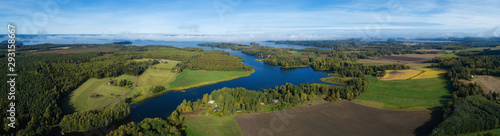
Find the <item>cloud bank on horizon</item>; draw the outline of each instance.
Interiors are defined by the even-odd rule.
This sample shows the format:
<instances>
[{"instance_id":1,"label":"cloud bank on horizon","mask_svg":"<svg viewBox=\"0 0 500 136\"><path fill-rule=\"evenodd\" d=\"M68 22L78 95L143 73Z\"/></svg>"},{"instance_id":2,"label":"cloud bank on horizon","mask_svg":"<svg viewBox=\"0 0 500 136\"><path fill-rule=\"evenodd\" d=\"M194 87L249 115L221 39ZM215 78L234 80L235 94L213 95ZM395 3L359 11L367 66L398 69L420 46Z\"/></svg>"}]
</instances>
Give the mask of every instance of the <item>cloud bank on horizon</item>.
<instances>
[{"instance_id":1,"label":"cloud bank on horizon","mask_svg":"<svg viewBox=\"0 0 500 136\"><path fill-rule=\"evenodd\" d=\"M298 37L305 39L334 39L354 37L382 38L393 37L454 37L472 36L485 37L500 36L500 1L496 0L473 1L467 0L424 0L420 1L400 0L355 0L351 1L333 0L317 0L313 1L289 0L183 0L176 1L170 0L107 0L103 1L95 0L18 0L2 2L0 18L4 24L11 23L16 24L19 34L178 34L194 36L204 35L232 35L239 38L246 36L252 39L271 40ZM0 33L4 34L8 33L6 27L0 27Z\"/></svg>"}]
</instances>

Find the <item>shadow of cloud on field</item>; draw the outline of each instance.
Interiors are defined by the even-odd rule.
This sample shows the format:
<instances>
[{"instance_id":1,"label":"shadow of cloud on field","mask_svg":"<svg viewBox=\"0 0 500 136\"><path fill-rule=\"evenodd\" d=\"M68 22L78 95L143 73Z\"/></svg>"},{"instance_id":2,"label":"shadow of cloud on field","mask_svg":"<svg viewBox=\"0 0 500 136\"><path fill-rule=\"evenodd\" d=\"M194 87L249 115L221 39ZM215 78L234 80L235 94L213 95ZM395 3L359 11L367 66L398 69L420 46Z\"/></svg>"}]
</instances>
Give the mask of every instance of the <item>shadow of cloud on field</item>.
<instances>
[{"instance_id":1,"label":"shadow of cloud on field","mask_svg":"<svg viewBox=\"0 0 500 136\"><path fill-rule=\"evenodd\" d=\"M415 129L413 133L418 136L423 136L430 135L433 129L438 125L439 125L443 118L443 115L444 111L440 110L433 110L430 114L431 116L430 120L429 120L426 122L421 126ZM439 107L434 107L434 109L438 108Z\"/></svg>"}]
</instances>

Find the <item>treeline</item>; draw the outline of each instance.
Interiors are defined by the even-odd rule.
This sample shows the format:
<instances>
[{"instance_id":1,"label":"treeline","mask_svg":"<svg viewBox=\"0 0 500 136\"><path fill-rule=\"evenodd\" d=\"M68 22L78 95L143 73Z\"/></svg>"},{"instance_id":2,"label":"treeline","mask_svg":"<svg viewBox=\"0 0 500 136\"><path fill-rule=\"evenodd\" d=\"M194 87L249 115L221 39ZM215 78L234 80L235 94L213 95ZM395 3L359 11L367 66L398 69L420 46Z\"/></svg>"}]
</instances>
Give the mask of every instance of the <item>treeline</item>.
<instances>
[{"instance_id":1,"label":"treeline","mask_svg":"<svg viewBox=\"0 0 500 136\"><path fill-rule=\"evenodd\" d=\"M110 85L117 86L131 88L133 87L133 82L131 81L129 81L125 79L120 79L122 80L112 80L113 83Z\"/></svg>"},{"instance_id":2,"label":"treeline","mask_svg":"<svg viewBox=\"0 0 500 136\"><path fill-rule=\"evenodd\" d=\"M241 51L243 53L263 58L263 63L271 65L281 66L282 68L305 67L311 67L316 70L327 70L337 72L340 76L355 77L363 77L365 74L370 75L381 76L385 75L385 70L394 70L409 69L409 66L398 64L392 64L380 66L365 66L355 62L359 59L366 59L370 56L376 56L382 54L371 54L367 51L363 52L349 52L334 50L329 50L313 48L299 49L284 49L271 47L242 45L234 43L204 43L198 45L205 46L223 48L228 48ZM292 56L288 51L314 52L320 54L325 54L329 57L321 58L314 56L306 57Z\"/></svg>"},{"instance_id":3,"label":"treeline","mask_svg":"<svg viewBox=\"0 0 500 136\"><path fill-rule=\"evenodd\" d=\"M211 94L205 94L201 100L199 98L196 102L184 101L178 106L176 111L182 113L195 111L198 107L198 111L203 110L204 114L219 116L231 115L237 112L253 112L262 111L262 105L271 105L271 111L281 110L296 106L296 105L306 103L314 99L318 98L330 101L335 101L344 99L350 101L355 99L361 95L368 87L368 81L364 78L355 78L348 82L346 87L335 86L320 84L302 84L298 86L288 83L281 86L277 86L273 89L264 89L262 92L258 91L248 90L244 88L223 88L218 90L214 90ZM214 104L208 104L212 100Z\"/></svg>"},{"instance_id":4,"label":"treeline","mask_svg":"<svg viewBox=\"0 0 500 136\"><path fill-rule=\"evenodd\" d=\"M242 58L237 56L230 56L228 52L220 51L209 51L198 48L178 48L166 46L142 46L140 47L134 47L135 49L140 51L125 51L116 53L113 55L125 58L130 58L137 59L146 58L165 59L181 61L178 65L183 69L204 70L215 71L246 71L254 69L242 63Z\"/></svg>"},{"instance_id":5,"label":"treeline","mask_svg":"<svg viewBox=\"0 0 500 136\"><path fill-rule=\"evenodd\" d=\"M125 125L122 125L118 128L110 132L107 136L144 136L172 136L183 135L183 131L178 128L168 123L169 122L160 118L145 118L144 120L139 123L136 123L132 122Z\"/></svg>"},{"instance_id":6,"label":"treeline","mask_svg":"<svg viewBox=\"0 0 500 136\"><path fill-rule=\"evenodd\" d=\"M171 115L166 119L168 120L164 120L160 118L146 118L142 121L139 123L132 122L125 125L121 125L119 128L114 130L110 132L107 136L143 136L141 135L150 136L155 136L159 135L163 136L178 135L186 135L186 127L184 124L184 118L177 109L171 113Z\"/></svg>"},{"instance_id":7,"label":"treeline","mask_svg":"<svg viewBox=\"0 0 500 136\"><path fill-rule=\"evenodd\" d=\"M474 75L485 75L500 76L500 54L490 55L489 51L482 52L465 52L459 53L460 57L442 58L436 58L429 61L429 62L438 64L431 64L432 67L436 67L449 69L448 76L452 82L452 86L455 90L453 93L453 98L461 98L466 97L470 95L477 95L484 94L482 89L476 84L465 84L459 81L461 79L470 79L474 78Z\"/></svg>"},{"instance_id":8,"label":"treeline","mask_svg":"<svg viewBox=\"0 0 500 136\"><path fill-rule=\"evenodd\" d=\"M500 121L500 105L494 103L482 96L470 96L465 99L458 100L454 101L452 106L448 107L447 111L453 111L449 114L445 115L446 119L433 130L432 135L454 135L474 132L486 130L499 128Z\"/></svg>"},{"instance_id":9,"label":"treeline","mask_svg":"<svg viewBox=\"0 0 500 136\"><path fill-rule=\"evenodd\" d=\"M78 112L68 115L64 116L59 125L63 132L81 132L99 128L104 127L110 124L115 121L121 120L130 114L130 104L123 102L119 102L112 107L108 107L104 109L100 110L90 110Z\"/></svg>"}]
</instances>

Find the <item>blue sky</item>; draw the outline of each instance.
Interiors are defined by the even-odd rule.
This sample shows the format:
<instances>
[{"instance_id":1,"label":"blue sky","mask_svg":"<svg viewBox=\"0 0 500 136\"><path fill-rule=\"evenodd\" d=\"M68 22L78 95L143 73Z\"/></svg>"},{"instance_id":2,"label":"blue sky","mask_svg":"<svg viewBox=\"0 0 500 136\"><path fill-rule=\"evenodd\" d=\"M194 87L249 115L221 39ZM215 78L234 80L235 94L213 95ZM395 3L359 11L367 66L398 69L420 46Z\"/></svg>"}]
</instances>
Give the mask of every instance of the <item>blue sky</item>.
<instances>
[{"instance_id":1,"label":"blue sky","mask_svg":"<svg viewBox=\"0 0 500 136\"><path fill-rule=\"evenodd\" d=\"M500 36L500 0L483 0L479 1L463 0L363 0L348 1L342 0L213 0L104 0L15 0L13 1L4 1L0 7L0 19L5 25L10 22L16 24L18 33L27 34L121 34L138 33L171 34L208 35L304 35L359 36L377 37L390 35L395 36L406 35L419 37L423 35L444 36ZM7 33L6 27L0 27L0 33Z\"/></svg>"}]
</instances>

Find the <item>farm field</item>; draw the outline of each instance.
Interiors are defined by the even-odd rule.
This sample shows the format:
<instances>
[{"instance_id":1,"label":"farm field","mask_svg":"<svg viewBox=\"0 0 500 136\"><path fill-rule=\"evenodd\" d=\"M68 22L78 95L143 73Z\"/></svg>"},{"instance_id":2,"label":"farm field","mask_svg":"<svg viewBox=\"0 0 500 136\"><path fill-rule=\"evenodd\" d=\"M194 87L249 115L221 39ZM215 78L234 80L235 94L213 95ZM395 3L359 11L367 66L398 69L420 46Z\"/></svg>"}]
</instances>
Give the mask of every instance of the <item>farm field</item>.
<instances>
[{"instance_id":1,"label":"farm field","mask_svg":"<svg viewBox=\"0 0 500 136\"><path fill-rule=\"evenodd\" d=\"M452 57L456 57L457 55L453 53L447 53L449 54L445 54L437 57L445 57L443 58Z\"/></svg>"},{"instance_id":2,"label":"farm field","mask_svg":"<svg viewBox=\"0 0 500 136\"><path fill-rule=\"evenodd\" d=\"M425 69L407 70L386 70L386 75L382 77L378 78L381 80L402 80L417 79L434 78L443 77L447 72L447 70L443 69L437 69L423 68Z\"/></svg>"},{"instance_id":3,"label":"farm field","mask_svg":"<svg viewBox=\"0 0 500 136\"><path fill-rule=\"evenodd\" d=\"M392 109L420 110L426 110L438 108L441 108L446 105L447 102L451 100L451 90L449 90L449 81L444 78L436 78L418 79L412 80L390 81L383 81L376 78L372 76L367 76L370 83L368 90L355 102L362 104L376 107Z\"/></svg>"},{"instance_id":4,"label":"farm field","mask_svg":"<svg viewBox=\"0 0 500 136\"><path fill-rule=\"evenodd\" d=\"M103 52L114 51L118 51L119 49L114 47L111 45L102 45L98 46L93 46L89 47L85 46L79 47L64 47L52 48L48 50L39 51L33 50L27 52L31 53L59 53L63 54L72 53L91 52Z\"/></svg>"},{"instance_id":5,"label":"farm field","mask_svg":"<svg viewBox=\"0 0 500 136\"><path fill-rule=\"evenodd\" d=\"M101 79L91 78L84 83L69 95L63 98L64 104L63 109L67 109L66 111L70 112L90 109L94 109L98 107L107 102L111 101L122 94L132 89L132 88L121 87L109 85L106 84L112 80L108 78ZM118 80L125 79L134 82L135 87L136 78L135 76L127 75L122 75L111 79L113 80ZM75 109L73 110L68 110L69 109Z\"/></svg>"},{"instance_id":6,"label":"farm field","mask_svg":"<svg viewBox=\"0 0 500 136\"><path fill-rule=\"evenodd\" d=\"M175 90L179 90L206 85L212 84L233 79L248 76L255 71L215 71L193 70L184 70L180 73L171 72L171 68L175 66L180 61L162 60L163 61L168 61L168 64L157 64L153 66L163 67L164 68L155 69L149 68L140 76L139 81L139 87L134 93L130 93L130 96L134 97L133 104L143 100L155 95L149 90L156 86L165 86L167 91Z\"/></svg>"},{"instance_id":7,"label":"farm field","mask_svg":"<svg viewBox=\"0 0 500 136\"><path fill-rule=\"evenodd\" d=\"M482 88L485 93L489 93L491 89L492 92L500 92L500 77L489 76L485 75L476 75L474 79L472 81L464 80L460 80L461 82L466 83L477 83Z\"/></svg>"},{"instance_id":8,"label":"farm field","mask_svg":"<svg viewBox=\"0 0 500 136\"><path fill-rule=\"evenodd\" d=\"M405 80L410 78L416 76L422 72L423 71L415 70L386 70L386 75L382 77L378 78L381 80Z\"/></svg>"},{"instance_id":9,"label":"farm field","mask_svg":"<svg viewBox=\"0 0 500 136\"><path fill-rule=\"evenodd\" d=\"M155 66L149 67L152 69L158 69L169 70L174 67L179 63L182 61L169 60L165 59L156 59L161 61L164 63L153 65ZM153 60L155 59L147 58L143 58L141 59L133 59L136 61L148 61Z\"/></svg>"},{"instance_id":10,"label":"farm field","mask_svg":"<svg viewBox=\"0 0 500 136\"><path fill-rule=\"evenodd\" d=\"M175 77L175 80L167 84L166 85L167 89L172 90L177 90L191 88L191 87L207 85L238 78L248 76L252 73L254 72L254 70L250 71L215 71L193 70L184 70L184 71L179 74L179 75Z\"/></svg>"},{"instance_id":11,"label":"farm field","mask_svg":"<svg viewBox=\"0 0 500 136\"><path fill-rule=\"evenodd\" d=\"M404 54L402 55L383 56L377 57L373 57L369 59L359 59L358 62L370 65L377 65L396 64L405 64L412 67L413 69L417 69L424 68L431 65L431 63L423 63L429 59L442 55L444 54Z\"/></svg>"},{"instance_id":12,"label":"farm field","mask_svg":"<svg viewBox=\"0 0 500 136\"><path fill-rule=\"evenodd\" d=\"M441 119L431 119L431 111L400 111L381 109L369 107L350 102L336 102L334 103L329 103L308 107L296 108L264 114L240 115L235 117L241 130L244 135L274 135L278 136L299 135L378 135L382 136L393 135L422 135L429 134L432 128Z\"/></svg>"},{"instance_id":13,"label":"farm field","mask_svg":"<svg viewBox=\"0 0 500 136\"><path fill-rule=\"evenodd\" d=\"M187 135L194 136L241 136L243 135L234 117L235 116L215 117L209 116L187 115L185 119L185 124L187 127L186 131Z\"/></svg>"}]
</instances>

